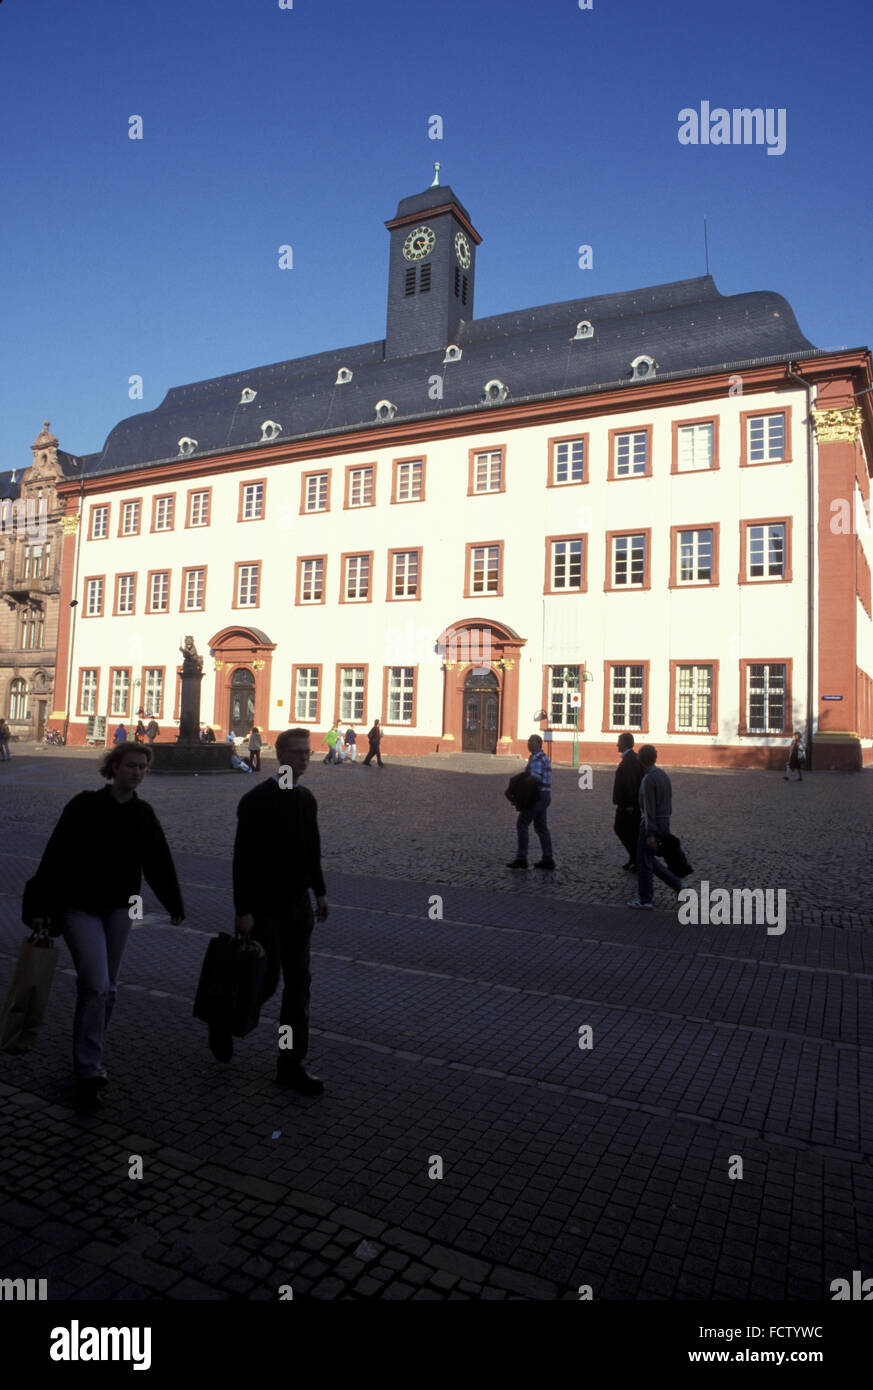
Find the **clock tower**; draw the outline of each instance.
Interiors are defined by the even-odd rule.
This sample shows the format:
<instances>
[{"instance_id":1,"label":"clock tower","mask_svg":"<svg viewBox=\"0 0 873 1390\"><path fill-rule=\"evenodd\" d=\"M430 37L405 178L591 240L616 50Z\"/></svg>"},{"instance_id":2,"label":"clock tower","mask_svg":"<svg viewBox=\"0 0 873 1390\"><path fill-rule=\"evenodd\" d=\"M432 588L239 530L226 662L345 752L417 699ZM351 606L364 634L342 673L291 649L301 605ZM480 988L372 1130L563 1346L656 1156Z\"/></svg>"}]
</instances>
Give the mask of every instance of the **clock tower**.
<instances>
[{"instance_id":1,"label":"clock tower","mask_svg":"<svg viewBox=\"0 0 873 1390\"><path fill-rule=\"evenodd\" d=\"M390 233L389 283L385 359L409 356L444 348L454 341L460 321L472 319L476 248L482 239L470 222L469 214L448 186L434 184L426 192L400 201L396 216L385 224Z\"/></svg>"}]
</instances>

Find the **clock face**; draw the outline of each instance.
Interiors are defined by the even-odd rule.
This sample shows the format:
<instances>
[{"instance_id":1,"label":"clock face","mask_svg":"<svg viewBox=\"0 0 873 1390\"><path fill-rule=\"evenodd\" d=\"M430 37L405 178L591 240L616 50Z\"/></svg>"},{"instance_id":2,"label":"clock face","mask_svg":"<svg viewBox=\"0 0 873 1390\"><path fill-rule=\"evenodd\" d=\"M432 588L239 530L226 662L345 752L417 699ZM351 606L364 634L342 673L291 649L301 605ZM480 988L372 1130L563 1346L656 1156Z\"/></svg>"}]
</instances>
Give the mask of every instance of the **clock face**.
<instances>
[{"instance_id":1,"label":"clock face","mask_svg":"<svg viewBox=\"0 0 873 1390\"><path fill-rule=\"evenodd\" d=\"M425 225L415 228L407 237L403 246L403 256L410 261L418 261L430 254L434 247L436 239L435 234L431 228Z\"/></svg>"},{"instance_id":2,"label":"clock face","mask_svg":"<svg viewBox=\"0 0 873 1390\"><path fill-rule=\"evenodd\" d=\"M471 259L470 247L467 238L462 232L458 232L455 236L454 242L457 258L461 266L465 269L469 267Z\"/></svg>"}]
</instances>

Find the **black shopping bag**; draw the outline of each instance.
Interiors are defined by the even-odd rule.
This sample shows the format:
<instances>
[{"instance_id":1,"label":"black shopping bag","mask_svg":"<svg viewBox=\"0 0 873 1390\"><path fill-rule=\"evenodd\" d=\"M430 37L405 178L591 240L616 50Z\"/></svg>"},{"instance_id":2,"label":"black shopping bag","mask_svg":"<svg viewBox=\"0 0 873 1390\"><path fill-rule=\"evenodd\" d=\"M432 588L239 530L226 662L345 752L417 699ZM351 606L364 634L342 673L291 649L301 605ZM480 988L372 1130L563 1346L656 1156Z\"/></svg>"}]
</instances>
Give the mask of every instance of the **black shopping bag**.
<instances>
[{"instance_id":1,"label":"black shopping bag","mask_svg":"<svg viewBox=\"0 0 873 1390\"><path fill-rule=\"evenodd\" d=\"M0 1049L7 1052L24 1053L34 1046L44 1014L59 953L47 935L34 934L22 943L12 983L0 1016Z\"/></svg>"},{"instance_id":2,"label":"black shopping bag","mask_svg":"<svg viewBox=\"0 0 873 1390\"><path fill-rule=\"evenodd\" d=\"M540 782L531 775L525 769L511 777L507 788L504 793L506 797L518 811L524 811L536 802L542 789Z\"/></svg>"},{"instance_id":3,"label":"black shopping bag","mask_svg":"<svg viewBox=\"0 0 873 1390\"><path fill-rule=\"evenodd\" d=\"M259 942L222 932L210 940L202 967L192 1014L205 1022L229 1029L234 1036L243 1037L257 1028L266 978L267 956Z\"/></svg>"}]
</instances>

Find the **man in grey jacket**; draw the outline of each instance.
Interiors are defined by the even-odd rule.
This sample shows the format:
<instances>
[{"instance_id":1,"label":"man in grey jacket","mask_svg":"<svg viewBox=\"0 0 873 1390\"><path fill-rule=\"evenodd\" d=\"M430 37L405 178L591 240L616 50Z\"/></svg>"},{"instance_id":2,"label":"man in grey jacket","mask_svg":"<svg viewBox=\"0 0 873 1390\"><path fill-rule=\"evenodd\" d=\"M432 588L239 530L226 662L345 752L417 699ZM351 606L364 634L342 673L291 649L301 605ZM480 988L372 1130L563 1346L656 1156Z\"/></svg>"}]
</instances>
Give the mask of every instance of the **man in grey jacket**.
<instances>
[{"instance_id":1,"label":"man in grey jacket","mask_svg":"<svg viewBox=\"0 0 873 1390\"><path fill-rule=\"evenodd\" d=\"M672 786L668 775L656 767L657 751L653 745L643 745L639 750L638 755L643 774L639 793L641 821L637 846L638 896L629 901L628 906L650 910L653 906L653 874L678 893L684 886L684 882L656 859L663 837L669 833L672 810Z\"/></svg>"}]
</instances>

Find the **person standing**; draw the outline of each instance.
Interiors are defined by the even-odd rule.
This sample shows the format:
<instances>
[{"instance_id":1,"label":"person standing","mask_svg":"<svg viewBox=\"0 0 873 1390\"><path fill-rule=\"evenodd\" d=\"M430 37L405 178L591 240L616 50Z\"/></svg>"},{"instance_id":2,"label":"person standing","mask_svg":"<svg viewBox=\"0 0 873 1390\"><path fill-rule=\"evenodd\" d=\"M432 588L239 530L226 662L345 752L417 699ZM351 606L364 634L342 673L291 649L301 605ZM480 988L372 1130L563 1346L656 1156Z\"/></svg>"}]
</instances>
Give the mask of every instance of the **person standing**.
<instances>
[{"instance_id":1,"label":"person standing","mask_svg":"<svg viewBox=\"0 0 873 1390\"><path fill-rule=\"evenodd\" d=\"M127 740L127 733L126 726L120 723L116 730L115 730L113 742L117 745L124 744Z\"/></svg>"},{"instance_id":2,"label":"person standing","mask_svg":"<svg viewBox=\"0 0 873 1390\"><path fill-rule=\"evenodd\" d=\"M797 781L802 781L802 775L801 766L807 756L801 733L795 732L789 751L789 755L784 780Z\"/></svg>"},{"instance_id":3,"label":"person standing","mask_svg":"<svg viewBox=\"0 0 873 1390\"><path fill-rule=\"evenodd\" d=\"M339 739L338 726L338 721L335 721L323 739L322 744L327 744L328 751L323 761L326 763L334 764L338 762L337 749L337 744Z\"/></svg>"},{"instance_id":4,"label":"person standing","mask_svg":"<svg viewBox=\"0 0 873 1390\"><path fill-rule=\"evenodd\" d=\"M373 758L375 755L379 768L383 767L381 755L381 748L382 732L379 719L375 719L373 725L368 733L369 750L363 765L370 766Z\"/></svg>"},{"instance_id":5,"label":"person standing","mask_svg":"<svg viewBox=\"0 0 873 1390\"><path fill-rule=\"evenodd\" d=\"M153 716L146 728L146 734L148 739L149 745L152 745L159 734L159 727Z\"/></svg>"},{"instance_id":6,"label":"person standing","mask_svg":"<svg viewBox=\"0 0 873 1390\"><path fill-rule=\"evenodd\" d=\"M310 941L315 921L324 922L328 916L328 903L322 869L316 798L299 784L311 760L309 730L298 728L283 731L276 740L276 753L280 764L278 772L242 797L237 808L238 821L233 854L233 889L236 933L257 940L265 949L268 959L264 999L270 998L278 986L280 969L284 982L280 1014L280 1029L286 1029L289 1046L283 1047L281 1032L275 1081L304 1095L320 1095L324 1089L323 1081L307 1072L304 1066L309 1044L310 989ZM210 1047L219 1061L230 1060L234 1048L231 1034L210 1026ZM314 915L309 889L314 890L316 906Z\"/></svg>"},{"instance_id":7,"label":"person standing","mask_svg":"<svg viewBox=\"0 0 873 1390\"><path fill-rule=\"evenodd\" d=\"M619 736L617 743L620 759L615 775L612 800L616 808L614 830L627 852L629 860L622 866L625 870L636 871L636 853L641 817L639 802L639 788L643 773L634 746L634 735L627 731Z\"/></svg>"},{"instance_id":8,"label":"person standing","mask_svg":"<svg viewBox=\"0 0 873 1390\"><path fill-rule=\"evenodd\" d=\"M258 728L254 726L249 737L249 744L250 760L252 771L260 771L261 765L260 760L262 745L262 739Z\"/></svg>"},{"instance_id":9,"label":"person standing","mask_svg":"<svg viewBox=\"0 0 873 1390\"><path fill-rule=\"evenodd\" d=\"M344 740L344 748L343 761L356 763L356 732L353 725L349 725L345 733Z\"/></svg>"},{"instance_id":10,"label":"person standing","mask_svg":"<svg viewBox=\"0 0 873 1390\"><path fill-rule=\"evenodd\" d=\"M637 844L636 858L638 877L638 895L627 903L631 907L651 910L653 906L653 874L678 893L684 886L684 882L656 859L664 836L669 834L672 811L672 786L669 776L656 766L657 750L653 745L642 745L638 755L643 774L639 794L641 821Z\"/></svg>"},{"instance_id":11,"label":"person standing","mask_svg":"<svg viewBox=\"0 0 873 1390\"><path fill-rule=\"evenodd\" d=\"M147 731L146 728L141 719L138 722L134 732L134 742L137 744L142 744L145 739Z\"/></svg>"},{"instance_id":12,"label":"person standing","mask_svg":"<svg viewBox=\"0 0 873 1390\"><path fill-rule=\"evenodd\" d=\"M540 869L553 870L555 866L551 836L547 822L547 813L551 798L551 762L543 751L543 739L538 733L530 736L527 744L530 754L526 770L541 786L537 800L526 809L519 811L517 822L517 852L515 860L508 863L507 868L528 868L529 828L532 822L541 844L542 858L533 866Z\"/></svg>"},{"instance_id":13,"label":"person standing","mask_svg":"<svg viewBox=\"0 0 873 1390\"><path fill-rule=\"evenodd\" d=\"M101 1064L107 1033L116 998L119 968L131 926L130 899L139 895L143 876L177 926L185 918L184 906L173 859L159 821L151 805L139 798L135 789L143 782L153 755L149 748L124 743L103 753L98 772L110 784L99 791L83 791L66 804L49 839L36 874L28 886L32 904L28 926L42 931L51 916L56 934L64 934L77 971L77 996L73 1034L74 1082L78 1108L94 1110L99 1102L99 1090L109 1079Z\"/></svg>"},{"instance_id":14,"label":"person standing","mask_svg":"<svg viewBox=\"0 0 873 1390\"><path fill-rule=\"evenodd\" d=\"M0 719L0 761L10 760L11 755L9 748L9 744L11 733L8 725L5 719Z\"/></svg>"}]
</instances>

